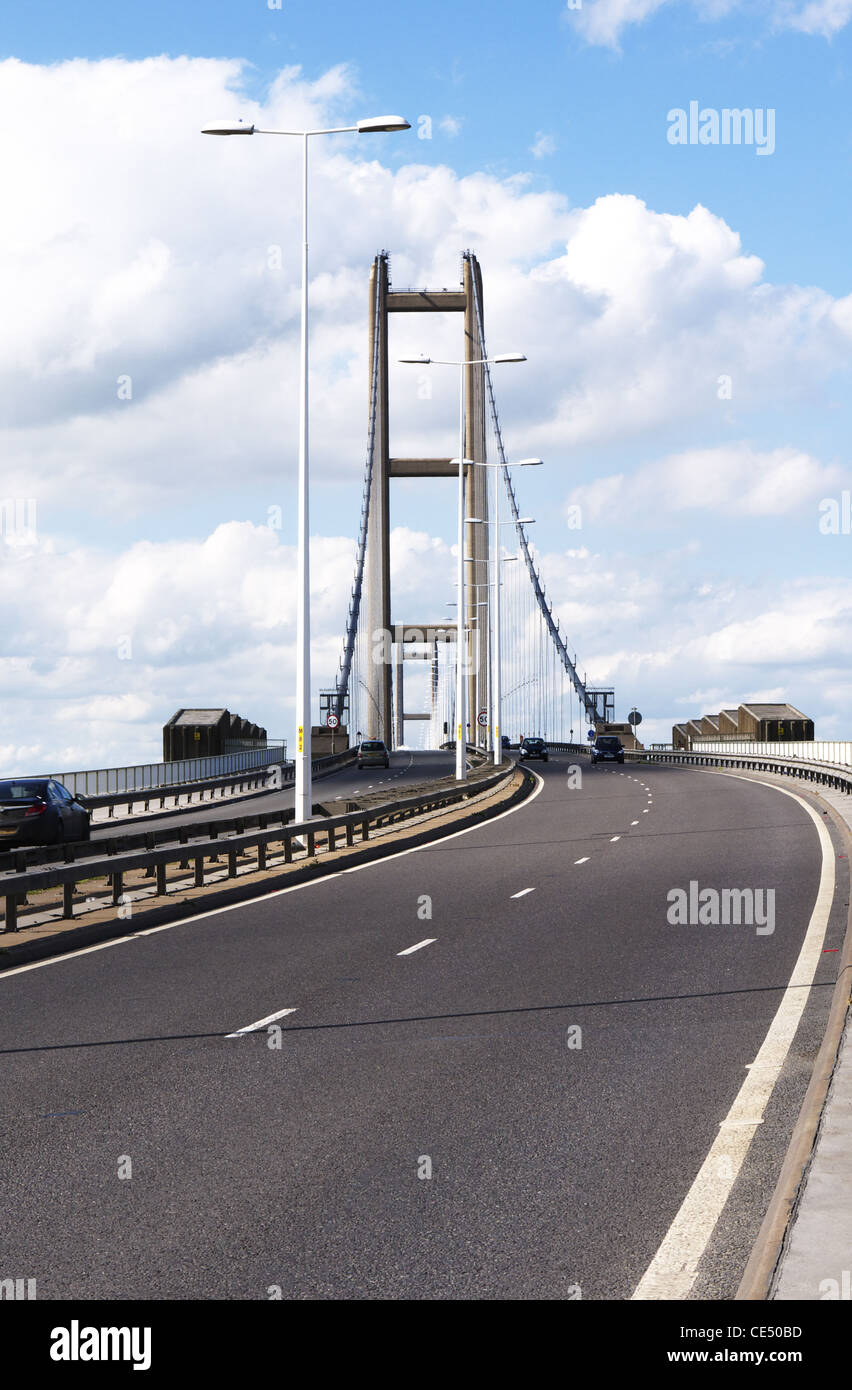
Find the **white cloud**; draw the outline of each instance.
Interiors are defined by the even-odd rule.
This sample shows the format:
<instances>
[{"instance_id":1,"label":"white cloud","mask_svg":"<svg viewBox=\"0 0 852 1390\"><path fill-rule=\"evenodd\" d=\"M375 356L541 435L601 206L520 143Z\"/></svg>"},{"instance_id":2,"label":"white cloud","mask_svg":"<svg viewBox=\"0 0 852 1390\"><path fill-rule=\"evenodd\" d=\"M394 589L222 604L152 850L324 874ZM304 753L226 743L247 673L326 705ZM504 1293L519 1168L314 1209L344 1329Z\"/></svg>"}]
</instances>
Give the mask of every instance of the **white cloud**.
<instances>
[{"instance_id":1,"label":"white cloud","mask_svg":"<svg viewBox=\"0 0 852 1390\"><path fill-rule=\"evenodd\" d=\"M292 551L262 524L269 506L280 505L288 526L294 497L299 295L298 147L287 140L213 140L197 133L206 120L242 115L269 124L318 124L347 114L354 84L343 67L310 84L291 68L280 74L262 108L241 95L242 67L233 61L156 58L30 66L11 60L0 65L8 106L33 114L0 150L0 175L13 216L3 219L0 253L0 400L3 495L39 498L38 541L14 539L3 546L3 762L33 768L157 756L158 727L180 703L224 703L282 735L289 727L289 692L281 684L292 658ZM831 485L832 471L783 439L709 451L700 444L719 422L718 376L729 374L739 414L785 400L812 406L830 369L848 371L852 357L852 297L838 301L819 289L766 284L760 259L744 252L735 230L702 206L685 216L655 212L633 196L611 195L576 210L557 194L532 192L529 181L404 162L423 156L416 138L315 141L312 166L312 470L319 484L359 483L365 446L367 270L377 247L390 247L395 285L456 284L461 247L473 246L483 263L491 350L524 348L531 366L502 374L497 385L508 441L555 462L579 444L594 448L686 427L693 445L636 474L604 476L583 495L590 514L632 487L638 500L665 486L675 506L737 507L749 515L773 514ZM659 702L704 678L668 655L663 635L646 649L633 634L668 611L672 590L622 556L600 562L584 548L543 563L548 586L588 669L632 683L652 672ZM315 675L324 685L335 674L355 541L331 535L314 546ZM442 456L455 429L454 381L435 382L435 401L419 401L417 375L398 368L392 382L394 451ZM450 551L425 528L395 533L394 584L406 617L421 619L424 593L444 607L453 578ZM723 585L691 598L690 642L735 622ZM433 325L394 324L399 349L458 343L458 323ZM197 520L201 505L229 496L225 524ZM695 466L713 474L709 500L683 480ZM135 545L113 540L112 521L128 526L135 509ZM118 660L117 639L132 634L133 661ZM132 400L118 399L118 377L132 379ZM762 480L742 489L743 466ZM232 521L234 495L246 520Z\"/></svg>"},{"instance_id":2,"label":"white cloud","mask_svg":"<svg viewBox=\"0 0 852 1390\"><path fill-rule=\"evenodd\" d=\"M795 5L786 0L781 0L775 7L775 18L778 26L792 28L807 34L818 34L829 38L846 26L852 16L852 0L813 0L802 5Z\"/></svg>"},{"instance_id":3,"label":"white cloud","mask_svg":"<svg viewBox=\"0 0 852 1390\"><path fill-rule=\"evenodd\" d=\"M555 139L552 135L544 132L537 132L535 140L530 150L534 158L538 160L555 153L557 147Z\"/></svg>"},{"instance_id":4,"label":"white cloud","mask_svg":"<svg viewBox=\"0 0 852 1390\"><path fill-rule=\"evenodd\" d=\"M566 15L590 44L618 48L621 35L631 27L645 23L672 0L590 0L585 0L581 5L567 7ZM852 0L808 0L804 3L796 3L792 0L770 0L765 7L773 23L780 28L792 28L807 34L818 34L829 38L847 25L852 15ZM743 0L691 0L691 7L699 19L710 22L722 19L733 11L746 9Z\"/></svg>"},{"instance_id":5,"label":"white cloud","mask_svg":"<svg viewBox=\"0 0 852 1390\"><path fill-rule=\"evenodd\" d=\"M623 515L633 517L638 509L675 513L690 509L719 512L734 517L778 516L800 510L804 504L843 484L844 472L836 466L824 466L807 454L787 447L762 452L742 443L733 445L691 450L645 465L629 476L622 474L601 478L571 491L568 505L578 503L587 519L594 520L619 508Z\"/></svg>"},{"instance_id":6,"label":"white cloud","mask_svg":"<svg viewBox=\"0 0 852 1390\"><path fill-rule=\"evenodd\" d=\"M593 0L590 4L588 0L578 8L568 12L580 31L589 43L616 47L621 33L626 27L642 23L663 6L668 0Z\"/></svg>"}]
</instances>

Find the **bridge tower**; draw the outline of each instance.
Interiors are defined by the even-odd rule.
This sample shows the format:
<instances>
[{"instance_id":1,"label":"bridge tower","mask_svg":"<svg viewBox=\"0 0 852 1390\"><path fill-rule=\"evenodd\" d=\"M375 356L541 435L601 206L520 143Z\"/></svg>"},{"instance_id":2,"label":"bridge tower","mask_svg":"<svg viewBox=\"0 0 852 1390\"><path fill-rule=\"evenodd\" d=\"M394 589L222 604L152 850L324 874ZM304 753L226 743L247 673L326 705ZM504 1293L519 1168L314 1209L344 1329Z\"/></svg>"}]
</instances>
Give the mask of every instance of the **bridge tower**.
<instances>
[{"instance_id":1,"label":"bridge tower","mask_svg":"<svg viewBox=\"0 0 852 1390\"><path fill-rule=\"evenodd\" d=\"M365 563L366 622L371 654L367 675L370 733L391 745L394 741L393 669L398 683L402 680L403 660L394 661L390 643L417 640L417 624L393 622L390 577L390 480L402 477L457 477L450 455L444 458L402 458L392 456L389 432L388 363L388 330L390 313L455 312L463 314L464 331L462 357L474 363L482 354L475 294L482 305L482 278L478 261L471 252L464 253L462 285L456 290L392 290L387 252L376 256L370 274L370 401L375 400L375 428ZM466 650L469 671L467 706L470 741L486 742L486 732L477 728L477 710L487 707L490 670L489 526L473 525L466 528ZM465 452L468 459L486 463L486 392L483 366L470 365L465 371ZM488 519L488 470L479 466L466 469L466 516ZM436 626L446 633L448 624L431 622L425 613L418 641L432 643ZM406 717L400 692L397 696L397 740Z\"/></svg>"}]
</instances>

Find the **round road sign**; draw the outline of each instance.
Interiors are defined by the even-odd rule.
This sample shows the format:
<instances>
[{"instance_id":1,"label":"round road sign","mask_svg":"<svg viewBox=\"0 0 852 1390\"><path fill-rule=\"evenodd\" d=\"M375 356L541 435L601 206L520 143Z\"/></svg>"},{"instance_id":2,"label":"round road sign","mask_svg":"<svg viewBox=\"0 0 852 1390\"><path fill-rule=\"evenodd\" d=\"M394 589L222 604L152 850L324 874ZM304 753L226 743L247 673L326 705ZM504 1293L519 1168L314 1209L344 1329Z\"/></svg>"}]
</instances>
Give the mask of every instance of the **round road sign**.
<instances>
[{"instance_id":1,"label":"round road sign","mask_svg":"<svg viewBox=\"0 0 852 1390\"><path fill-rule=\"evenodd\" d=\"M642 721L642 715L634 707L628 716L628 722L634 727L638 726Z\"/></svg>"},{"instance_id":2,"label":"round road sign","mask_svg":"<svg viewBox=\"0 0 852 1390\"><path fill-rule=\"evenodd\" d=\"M477 720L478 724L483 727L487 725L488 719L487 710L482 710L478 715Z\"/></svg>"},{"instance_id":3,"label":"round road sign","mask_svg":"<svg viewBox=\"0 0 852 1390\"><path fill-rule=\"evenodd\" d=\"M338 716L333 713L329 713L326 720L327 728L336 729L339 725L340 721Z\"/></svg>"}]
</instances>

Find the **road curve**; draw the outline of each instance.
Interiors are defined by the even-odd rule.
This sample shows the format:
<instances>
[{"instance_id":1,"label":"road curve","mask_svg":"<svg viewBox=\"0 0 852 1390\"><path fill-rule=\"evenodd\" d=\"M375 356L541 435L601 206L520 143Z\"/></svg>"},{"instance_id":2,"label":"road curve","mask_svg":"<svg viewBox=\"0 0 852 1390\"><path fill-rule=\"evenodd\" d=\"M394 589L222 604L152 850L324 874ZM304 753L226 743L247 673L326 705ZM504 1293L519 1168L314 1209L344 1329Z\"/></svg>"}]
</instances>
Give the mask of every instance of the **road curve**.
<instances>
[{"instance_id":1,"label":"road curve","mask_svg":"<svg viewBox=\"0 0 852 1390\"><path fill-rule=\"evenodd\" d=\"M0 1067L3 1076L0 1157L0 1243L8 1266L38 1278L39 1298L341 1298L629 1298L652 1261L760 1048L795 963L814 904L821 870L820 841L799 802L755 781L656 766L584 770L580 787L565 754L542 767L540 794L508 815L417 850L164 930L0 976ZM694 1297L731 1297L766 1206L820 1039L836 956L825 954L791 1053L699 1271ZM695 880L702 886L775 889L773 933L745 926L672 925L667 919L670 892ZM844 877L824 946L836 947L843 927Z\"/></svg>"}]
</instances>

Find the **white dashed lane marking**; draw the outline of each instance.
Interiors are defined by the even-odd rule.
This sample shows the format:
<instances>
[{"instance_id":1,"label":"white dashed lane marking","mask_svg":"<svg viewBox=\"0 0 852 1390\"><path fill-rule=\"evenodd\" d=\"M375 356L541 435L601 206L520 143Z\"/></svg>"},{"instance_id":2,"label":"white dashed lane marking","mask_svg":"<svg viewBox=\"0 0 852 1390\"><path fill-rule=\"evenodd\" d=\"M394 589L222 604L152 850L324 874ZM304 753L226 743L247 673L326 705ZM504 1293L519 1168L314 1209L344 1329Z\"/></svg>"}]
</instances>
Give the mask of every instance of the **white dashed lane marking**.
<instances>
[{"instance_id":1,"label":"white dashed lane marking","mask_svg":"<svg viewBox=\"0 0 852 1390\"><path fill-rule=\"evenodd\" d=\"M589 861L589 856L585 856L574 862L578 865Z\"/></svg>"},{"instance_id":2,"label":"white dashed lane marking","mask_svg":"<svg viewBox=\"0 0 852 1390\"><path fill-rule=\"evenodd\" d=\"M427 938L404 950L397 953L397 956L404 956L409 955L433 943L438 939L435 938Z\"/></svg>"},{"instance_id":3,"label":"white dashed lane marking","mask_svg":"<svg viewBox=\"0 0 852 1390\"><path fill-rule=\"evenodd\" d=\"M236 1038L257 1030L279 1019L295 1012L296 1008L285 1008L268 1016L226 1035L227 1038Z\"/></svg>"},{"instance_id":4,"label":"white dashed lane marking","mask_svg":"<svg viewBox=\"0 0 852 1390\"><path fill-rule=\"evenodd\" d=\"M536 890L534 887L529 887L511 895L512 898L515 899L520 898Z\"/></svg>"}]
</instances>

